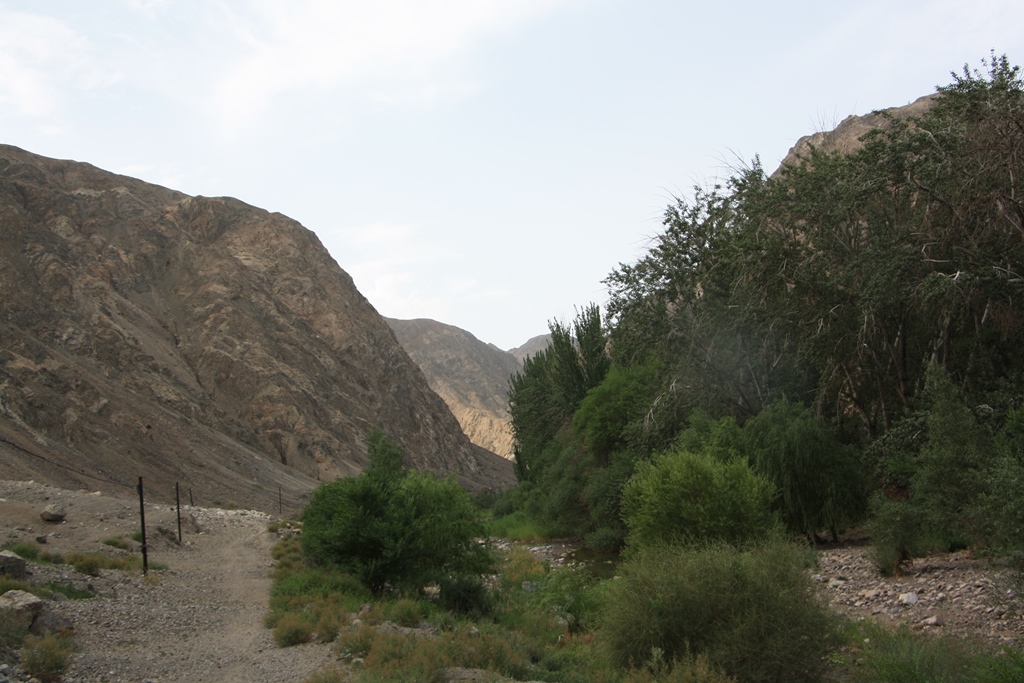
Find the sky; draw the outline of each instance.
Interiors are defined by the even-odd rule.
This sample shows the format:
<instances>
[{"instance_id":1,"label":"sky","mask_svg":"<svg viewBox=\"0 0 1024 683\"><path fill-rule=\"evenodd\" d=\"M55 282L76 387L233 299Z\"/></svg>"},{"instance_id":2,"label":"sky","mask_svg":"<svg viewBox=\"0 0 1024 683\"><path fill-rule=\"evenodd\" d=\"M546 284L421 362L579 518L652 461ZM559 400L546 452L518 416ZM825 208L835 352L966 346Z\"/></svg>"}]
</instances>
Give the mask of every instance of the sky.
<instances>
[{"instance_id":1,"label":"sky","mask_svg":"<svg viewBox=\"0 0 1024 683\"><path fill-rule=\"evenodd\" d=\"M509 350L546 331L550 320L571 320L576 310L608 298L603 281L619 264L634 262L661 228L661 217L670 202L723 179L757 155L771 172L801 136L835 127L844 117L908 103L951 81L950 72L979 67L992 50L1024 64L1024 4L1018 0L825 1L543 0L0 0L0 141L49 157L78 160L194 195L229 196L294 218L313 231L380 314L401 319L430 318L465 329L484 341Z\"/></svg>"}]
</instances>

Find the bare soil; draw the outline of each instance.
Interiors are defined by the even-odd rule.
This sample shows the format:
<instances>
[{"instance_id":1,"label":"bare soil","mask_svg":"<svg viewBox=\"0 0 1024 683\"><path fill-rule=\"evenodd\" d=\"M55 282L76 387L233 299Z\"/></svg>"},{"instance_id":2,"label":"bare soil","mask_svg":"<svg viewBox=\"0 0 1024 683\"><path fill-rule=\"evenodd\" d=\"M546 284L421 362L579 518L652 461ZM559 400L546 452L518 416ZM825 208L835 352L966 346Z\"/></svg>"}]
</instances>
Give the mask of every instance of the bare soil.
<instances>
[{"instance_id":1,"label":"bare soil","mask_svg":"<svg viewBox=\"0 0 1024 683\"><path fill-rule=\"evenodd\" d=\"M154 504L145 509L150 562L168 566L143 577L141 573L102 570L100 577L83 576L67 566L30 565L32 581L60 581L94 589L99 595L95 599L54 602L50 607L74 623L77 651L64 680L72 683L129 681L239 683L300 681L334 659L327 645L311 644L283 649L274 644L270 631L264 627L272 563L269 551L278 538L266 530L270 517L262 512L182 507L182 545L178 545L175 507ZM139 527L139 502L82 491L64 491L31 482L0 481L0 541L30 540L46 535L45 550L57 553L97 550L116 555L122 552L101 543L118 534L128 539ZM49 503L63 504L68 514L63 524L42 522L38 514ZM158 526L170 532L167 536L156 531Z\"/></svg>"}]
</instances>

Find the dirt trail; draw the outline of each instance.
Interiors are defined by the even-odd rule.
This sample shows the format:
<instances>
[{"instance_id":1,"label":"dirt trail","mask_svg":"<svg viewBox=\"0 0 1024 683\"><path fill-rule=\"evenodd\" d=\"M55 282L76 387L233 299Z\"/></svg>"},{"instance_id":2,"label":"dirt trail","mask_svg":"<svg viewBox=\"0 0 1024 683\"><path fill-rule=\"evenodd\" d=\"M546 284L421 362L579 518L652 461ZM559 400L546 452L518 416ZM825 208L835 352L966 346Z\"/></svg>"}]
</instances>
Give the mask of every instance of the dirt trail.
<instances>
[{"instance_id":1,"label":"dirt trail","mask_svg":"<svg viewBox=\"0 0 1024 683\"><path fill-rule=\"evenodd\" d=\"M166 564L167 570L152 571L148 580L136 573L103 571L101 577L85 577L66 567L32 566L33 580L54 580L92 586L101 596L93 599L59 602L51 606L75 624L78 651L65 678L67 682L249 683L300 681L334 659L328 646L314 644L278 649L263 624L270 585L270 550L277 537L266 530L269 517L259 512L196 508L185 509L184 543L180 546L155 531L159 526L177 534L174 510L163 505L146 507L151 562ZM100 542L115 535L129 536L137 527L138 503L82 492L67 492L27 482L0 482L0 523L5 540L29 539L48 534L47 549L65 554L77 550L116 551ZM37 512L51 501L63 504L68 512L67 522L57 525L42 523Z\"/></svg>"}]
</instances>

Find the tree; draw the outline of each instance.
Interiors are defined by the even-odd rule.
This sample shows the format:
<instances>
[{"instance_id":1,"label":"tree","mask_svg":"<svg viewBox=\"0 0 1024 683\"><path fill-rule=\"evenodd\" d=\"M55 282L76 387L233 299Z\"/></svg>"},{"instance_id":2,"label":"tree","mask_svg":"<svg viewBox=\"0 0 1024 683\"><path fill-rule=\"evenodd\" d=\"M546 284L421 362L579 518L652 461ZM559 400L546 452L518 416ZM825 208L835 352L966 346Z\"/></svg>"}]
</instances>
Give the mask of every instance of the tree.
<instances>
[{"instance_id":1,"label":"tree","mask_svg":"<svg viewBox=\"0 0 1024 683\"><path fill-rule=\"evenodd\" d=\"M302 544L306 556L315 563L336 566L355 575L375 594L379 595L390 589L400 591L415 590L451 575L482 573L490 567L491 559L488 551L476 540L485 535L469 496L451 479L442 480L428 473L401 470L401 451L379 431L370 437L370 465L361 476L344 478L317 487L302 514L303 528Z\"/></svg>"}]
</instances>

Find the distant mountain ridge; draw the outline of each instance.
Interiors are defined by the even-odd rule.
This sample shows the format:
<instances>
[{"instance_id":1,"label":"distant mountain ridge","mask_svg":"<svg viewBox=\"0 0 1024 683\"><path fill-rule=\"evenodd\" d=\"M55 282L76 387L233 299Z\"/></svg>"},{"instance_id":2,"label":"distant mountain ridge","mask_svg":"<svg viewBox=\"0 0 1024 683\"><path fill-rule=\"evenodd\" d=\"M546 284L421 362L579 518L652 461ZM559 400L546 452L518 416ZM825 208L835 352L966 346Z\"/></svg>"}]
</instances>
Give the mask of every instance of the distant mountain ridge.
<instances>
[{"instance_id":1,"label":"distant mountain ridge","mask_svg":"<svg viewBox=\"0 0 1024 683\"><path fill-rule=\"evenodd\" d=\"M277 508L277 487L294 506L318 481L360 471L366 465L365 446L369 431L378 426L401 445L411 466L457 476L468 489L500 488L514 482L509 464L471 443L444 402L432 390L387 325L311 232L291 219L227 198L193 197L80 163L50 159L0 144L0 478L34 478L66 488L129 488L140 474L169 496L176 480L204 495L262 508Z\"/></svg>"},{"instance_id":2,"label":"distant mountain ridge","mask_svg":"<svg viewBox=\"0 0 1024 683\"><path fill-rule=\"evenodd\" d=\"M472 442L505 458L512 458L512 438L508 413L508 384L510 376L521 368L521 362L513 354L481 341L465 330L429 319L401 320L388 318L387 322L410 357L419 365L432 389L443 398Z\"/></svg>"}]
</instances>

